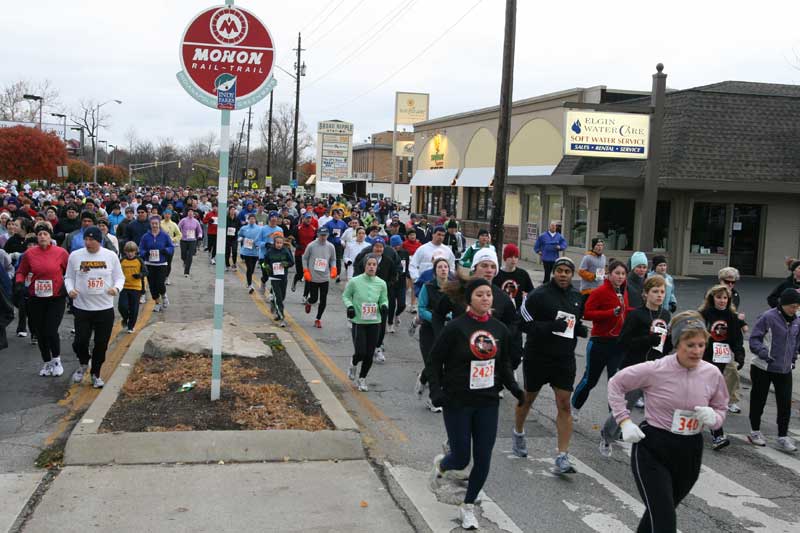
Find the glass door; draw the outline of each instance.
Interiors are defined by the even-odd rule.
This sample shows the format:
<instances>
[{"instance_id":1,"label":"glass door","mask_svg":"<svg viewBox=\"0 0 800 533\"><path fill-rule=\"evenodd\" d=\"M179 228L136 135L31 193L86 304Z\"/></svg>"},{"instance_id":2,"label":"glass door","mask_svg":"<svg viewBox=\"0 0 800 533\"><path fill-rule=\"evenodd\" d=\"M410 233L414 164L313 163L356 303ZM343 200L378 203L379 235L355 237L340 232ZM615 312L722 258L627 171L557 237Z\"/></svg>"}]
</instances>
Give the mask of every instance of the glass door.
<instances>
[{"instance_id":1,"label":"glass door","mask_svg":"<svg viewBox=\"0 0 800 533\"><path fill-rule=\"evenodd\" d=\"M736 268L744 275L757 275L760 224L762 206L749 204L735 204L733 213L730 265Z\"/></svg>"}]
</instances>

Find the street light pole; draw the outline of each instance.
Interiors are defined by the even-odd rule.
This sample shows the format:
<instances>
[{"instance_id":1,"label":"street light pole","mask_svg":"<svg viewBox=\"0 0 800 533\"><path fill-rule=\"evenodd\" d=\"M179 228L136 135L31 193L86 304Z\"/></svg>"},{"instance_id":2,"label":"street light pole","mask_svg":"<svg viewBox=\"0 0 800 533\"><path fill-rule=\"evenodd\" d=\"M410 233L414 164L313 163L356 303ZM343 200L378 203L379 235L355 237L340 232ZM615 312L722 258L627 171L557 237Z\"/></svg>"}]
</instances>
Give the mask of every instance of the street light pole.
<instances>
[{"instance_id":1,"label":"street light pole","mask_svg":"<svg viewBox=\"0 0 800 533\"><path fill-rule=\"evenodd\" d=\"M113 102L121 105L122 101L117 99L113 99L97 105L96 108L94 135L92 137L96 140L93 142L94 156L93 182L96 186L97 182L97 140L99 135L100 123L100 108L108 103Z\"/></svg>"},{"instance_id":2,"label":"street light pole","mask_svg":"<svg viewBox=\"0 0 800 533\"><path fill-rule=\"evenodd\" d=\"M39 101L39 128L42 132L42 116L43 100L44 100L43 96L28 94L23 94L23 98L28 100Z\"/></svg>"},{"instance_id":3,"label":"street light pole","mask_svg":"<svg viewBox=\"0 0 800 533\"><path fill-rule=\"evenodd\" d=\"M271 162L272 140L272 125L273 103L273 98L274 90L270 92L270 101L268 119L268 142L267 165L266 176L271 176Z\"/></svg>"},{"instance_id":4,"label":"street light pole","mask_svg":"<svg viewBox=\"0 0 800 533\"><path fill-rule=\"evenodd\" d=\"M301 53L304 49L301 48L301 34L298 33L297 57L295 66L296 72L295 76L296 82L296 96L294 120L293 152L292 159L292 164L290 178L290 184L294 184L292 191L295 195L297 182L298 144L298 129L299 115L300 93L300 77L305 75L305 65L301 63Z\"/></svg>"},{"instance_id":5,"label":"street light pole","mask_svg":"<svg viewBox=\"0 0 800 533\"><path fill-rule=\"evenodd\" d=\"M116 145L108 143L106 147L111 148L111 165L114 165L115 160L114 155L115 157Z\"/></svg>"},{"instance_id":6,"label":"street light pole","mask_svg":"<svg viewBox=\"0 0 800 533\"><path fill-rule=\"evenodd\" d=\"M66 124L67 120L67 116L66 114L56 113L50 113L50 115L55 117L62 118L63 120L63 139L66 144L67 139L66 138L67 126Z\"/></svg>"}]
</instances>

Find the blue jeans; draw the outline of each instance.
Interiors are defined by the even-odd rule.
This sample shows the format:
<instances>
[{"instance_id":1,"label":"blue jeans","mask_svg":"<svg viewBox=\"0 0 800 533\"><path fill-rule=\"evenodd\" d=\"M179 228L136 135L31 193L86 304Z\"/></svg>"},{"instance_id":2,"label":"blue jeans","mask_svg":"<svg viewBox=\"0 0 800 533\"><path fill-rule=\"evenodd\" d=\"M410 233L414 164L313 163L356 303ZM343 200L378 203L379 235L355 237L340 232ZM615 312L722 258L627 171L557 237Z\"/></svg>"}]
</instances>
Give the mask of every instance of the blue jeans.
<instances>
[{"instance_id":1,"label":"blue jeans","mask_svg":"<svg viewBox=\"0 0 800 533\"><path fill-rule=\"evenodd\" d=\"M441 470L464 470L468 465L472 454L473 466L470 475L464 503L470 504L474 503L489 474L492 453L496 438L498 422L499 403L485 407L465 407L443 406L443 416L449 442L450 452L440 463Z\"/></svg>"}]
</instances>

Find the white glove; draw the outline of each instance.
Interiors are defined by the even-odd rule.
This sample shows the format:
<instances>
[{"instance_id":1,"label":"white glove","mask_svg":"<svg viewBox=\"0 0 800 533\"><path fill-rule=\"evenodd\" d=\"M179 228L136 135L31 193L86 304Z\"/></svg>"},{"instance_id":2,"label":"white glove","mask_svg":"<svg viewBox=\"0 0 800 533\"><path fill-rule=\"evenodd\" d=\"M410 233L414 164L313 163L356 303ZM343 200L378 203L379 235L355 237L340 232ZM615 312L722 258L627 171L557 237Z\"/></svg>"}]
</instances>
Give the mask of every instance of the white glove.
<instances>
[{"instance_id":1,"label":"white glove","mask_svg":"<svg viewBox=\"0 0 800 533\"><path fill-rule=\"evenodd\" d=\"M704 425L709 427L717 423L717 416L715 411L711 407L705 406L695 406L694 410L696 418Z\"/></svg>"},{"instance_id":2,"label":"white glove","mask_svg":"<svg viewBox=\"0 0 800 533\"><path fill-rule=\"evenodd\" d=\"M640 428L629 419L622 422L621 427L623 439L626 442L632 443L636 443L640 441L645 438L645 434L641 430Z\"/></svg>"}]
</instances>

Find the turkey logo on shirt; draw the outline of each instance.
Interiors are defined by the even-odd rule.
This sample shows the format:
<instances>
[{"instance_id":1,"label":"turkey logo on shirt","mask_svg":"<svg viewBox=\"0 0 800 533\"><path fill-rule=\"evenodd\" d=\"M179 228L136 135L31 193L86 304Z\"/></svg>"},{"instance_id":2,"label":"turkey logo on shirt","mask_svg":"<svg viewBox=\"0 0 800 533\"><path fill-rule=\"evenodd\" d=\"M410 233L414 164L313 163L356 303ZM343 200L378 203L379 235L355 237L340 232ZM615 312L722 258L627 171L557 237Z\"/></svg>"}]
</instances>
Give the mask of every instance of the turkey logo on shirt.
<instances>
[{"instance_id":1,"label":"turkey logo on shirt","mask_svg":"<svg viewBox=\"0 0 800 533\"><path fill-rule=\"evenodd\" d=\"M726 341L728 336L728 326L727 321L723 320L716 320L711 326L709 331L711 338L715 341L719 342Z\"/></svg>"},{"instance_id":2,"label":"turkey logo on shirt","mask_svg":"<svg viewBox=\"0 0 800 533\"><path fill-rule=\"evenodd\" d=\"M485 360L494 358L497 352L497 342L493 335L487 331L483 330L478 330L471 335L469 343L472 354L479 359Z\"/></svg>"},{"instance_id":3,"label":"turkey logo on shirt","mask_svg":"<svg viewBox=\"0 0 800 533\"><path fill-rule=\"evenodd\" d=\"M514 279L511 279L504 281L501 287L502 291L508 295L510 299L514 300L518 293L519 289L519 285Z\"/></svg>"}]
</instances>

